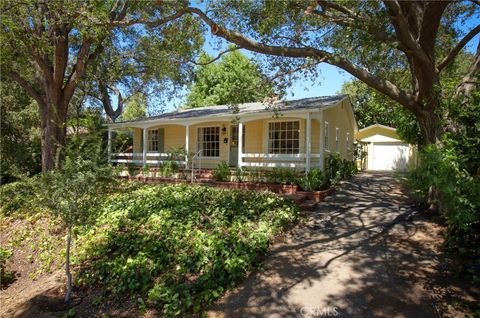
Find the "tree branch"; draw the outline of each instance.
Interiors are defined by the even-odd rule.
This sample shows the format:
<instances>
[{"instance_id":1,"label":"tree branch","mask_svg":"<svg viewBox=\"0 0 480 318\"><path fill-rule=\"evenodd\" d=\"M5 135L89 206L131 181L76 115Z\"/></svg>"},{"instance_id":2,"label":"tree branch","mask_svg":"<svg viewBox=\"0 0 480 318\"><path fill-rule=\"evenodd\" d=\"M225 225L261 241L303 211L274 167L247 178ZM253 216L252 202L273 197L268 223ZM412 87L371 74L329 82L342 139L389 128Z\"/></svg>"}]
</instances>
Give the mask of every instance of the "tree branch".
<instances>
[{"instance_id":1,"label":"tree branch","mask_svg":"<svg viewBox=\"0 0 480 318\"><path fill-rule=\"evenodd\" d=\"M204 66L208 65L216 61L221 58L224 54L240 49L240 47L238 46L236 46L232 48L229 48L226 50L220 53L214 58L210 60L207 62L203 62L189 61L195 65Z\"/></svg>"},{"instance_id":2,"label":"tree branch","mask_svg":"<svg viewBox=\"0 0 480 318\"><path fill-rule=\"evenodd\" d=\"M78 78L82 77L85 71L87 63L87 57L92 43L91 39L85 39L82 44L80 48L79 52L77 56L77 61L72 70L68 78L64 88L64 100L68 103L73 95L76 85Z\"/></svg>"},{"instance_id":3,"label":"tree branch","mask_svg":"<svg viewBox=\"0 0 480 318\"><path fill-rule=\"evenodd\" d=\"M17 83L27 92L29 96L36 100L39 105L40 106L44 105L45 101L41 93L34 89L31 83L30 83L19 74L17 72L11 71L6 73L8 77L9 77Z\"/></svg>"},{"instance_id":4,"label":"tree branch","mask_svg":"<svg viewBox=\"0 0 480 318\"><path fill-rule=\"evenodd\" d=\"M391 16L391 20L394 27L395 31L403 45L406 48L405 53L407 54L409 53L417 57L423 63L429 63L431 62L419 44L415 39L414 35L410 31L408 24L403 14L401 7L397 1L387 0L383 2L390 12Z\"/></svg>"},{"instance_id":5,"label":"tree branch","mask_svg":"<svg viewBox=\"0 0 480 318\"><path fill-rule=\"evenodd\" d=\"M293 57L300 57L302 58L311 57L322 60L329 64L336 66L346 71L366 83L380 92L386 95L413 111L416 104L412 95L400 89L390 81L377 77L365 69L360 67L341 57L332 54L326 51L310 47L303 48L267 45L253 40L237 32L229 30L223 26L217 24L206 15L202 10L192 7L185 9L199 17L211 28L211 32L215 35L223 38L230 42L234 43L239 46L254 52L276 56Z\"/></svg>"},{"instance_id":6,"label":"tree branch","mask_svg":"<svg viewBox=\"0 0 480 318\"><path fill-rule=\"evenodd\" d=\"M464 46L478 34L480 33L480 24L473 29L464 36L450 52L439 64L437 67L438 71L439 72L453 61Z\"/></svg>"},{"instance_id":7,"label":"tree branch","mask_svg":"<svg viewBox=\"0 0 480 318\"><path fill-rule=\"evenodd\" d=\"M291 75L302 70L307 69L313 66L315 66L322 63L326 61L326 58L315 61L310 61L301 65L298 67L284 72L280 72L276 74L272 77L268 79L271 83L272 82L278 78L285 76Z\"/></svg>"},{"instance_id":8,"label":"tree branch","mask_svg":"<svg viewBox=\"0 0 480 318\"><path fill-rule=\"evenodd\" d=\"M317 0L318 5L325 8L329 8L333 9L337 11L345 14L352 17L357 17L357 14L346 7L336 2L331 2L323 0Z\"/></svg>"},{"instance_id":9,"label":"tree branch","mask_svg":"<svg viewBox=\"0 0 480 318\"><path fill-rule=\"evenodd\" d=\"M154 20L138 19L122 21L112 21L108 23L111 26L123 27L130 26L138 24L142 24L147 26L150 27L156 27L165 24L178 18L182 16L187 13L188 13L188 11L183 9L178 11L174 14L161 19Z\"/></svg>"},{"instance_id":10,"label":"tree branch","mask_svg":"<svg viewBox=\"0 0 480 318\"><path fill-rule=\"evenodd\" d=\"M55 55L53 73L53 83L57 90L62 89L65 73L68 63L68 59L69 53L68 46L69 44L67 32L69 32L66 28L60 28L55 31Z\"/></svg>"},{"instance_id":11,"label":"tree branch","mask_svg":"<svg viewBox=\"0 0 480 318\"><path fill-rule=\"evenodd\" d=\"M461 95L469 96L474 89L479 85L480 61L480 39L479 41L475 55L475 59L470 68L468 72L457 87L455 94L455 98Z\"/></svg>"}]
</instances>

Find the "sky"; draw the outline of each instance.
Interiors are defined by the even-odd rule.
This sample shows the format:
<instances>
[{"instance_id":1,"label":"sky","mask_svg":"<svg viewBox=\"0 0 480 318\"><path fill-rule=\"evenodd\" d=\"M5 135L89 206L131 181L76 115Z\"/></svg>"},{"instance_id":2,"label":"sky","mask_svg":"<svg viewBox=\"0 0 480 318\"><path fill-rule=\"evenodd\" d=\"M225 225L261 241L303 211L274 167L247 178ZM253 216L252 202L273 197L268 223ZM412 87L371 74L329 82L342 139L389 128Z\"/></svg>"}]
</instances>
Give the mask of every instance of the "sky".
<instances>
[{"instance_id":1,"label":"sky","mask_svg":"<svg viewBox=\"0 0 480 318\"><path fill-rule=\"evenodd\" d=\"M325 63L322 63L319 67L320 73L319 71L320 76L314 80L307 80L303 79L295 81L291 87L287 89L285 99L290 100L312 97L334 95L339 93L344 83L353 79L351 75L338 68ZM172 111L183 104L183 99L177 98L166 103L165 112ZM213 45L208 44L207 40L204 49L205 51L212 56L217 56L219 52L217 49L213 49ZM254 61L256 56L245 50L241 50L243 54L244 54ZM188 92L188 90L184 90L185 96Z\"/></svg>"},{"instance_id":2,"label":"sky","mask_svg":"<svg viewBox=\"0 0 480 318\"><path fill-rule=\"evenodd\" d=\"M288 100L305 98L310 97L334 95L339 93L344 83L354 79L351 75L336 67L323 62L319 67L320 72L320 77L315 79L315 81L302 79L295 81L291 87L287 89L285 98ZM227 44L223 39L214 38L209 34L207 34L204 49L210 56L217 56L219 52L217 42L220 41L222 46L226 48ZM170 101L166 102L166 106L163 110L167 112L175 109L183 104L183 98L177 98ZM473 17L460 26L463 30L470 30L480 23L480 17ZM474 53L480 40L480 35L476 35L466 46L467 51ZM248 57L255 61L255 55L246 50L240 50ZM189 90L185 89L183 93L185 97ZM202 3L198 6L202 9Z\"/></svg>"}]
</instances>

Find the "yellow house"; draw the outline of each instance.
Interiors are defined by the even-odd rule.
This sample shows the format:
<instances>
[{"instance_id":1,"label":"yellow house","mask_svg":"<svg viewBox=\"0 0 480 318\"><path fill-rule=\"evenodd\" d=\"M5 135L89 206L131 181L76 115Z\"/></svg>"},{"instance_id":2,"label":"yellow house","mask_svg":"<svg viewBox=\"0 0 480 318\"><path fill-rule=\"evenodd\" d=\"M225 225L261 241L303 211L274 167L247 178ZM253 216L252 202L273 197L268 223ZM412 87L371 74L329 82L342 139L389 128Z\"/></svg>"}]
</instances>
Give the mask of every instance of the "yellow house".
<instances>
[{"instance_id":1,"label":"yellow house","mask_svg":"<svg viewBox=\"0 0 480 318\"><path fill-rule=\"evenodd\" d=\"M358 131L355 135L355 139L367 143L366 148L367 154L363 169L372 170L398 170L403 171L415 165L416 157L416 147L402 141L394 128L379 124L375 124Z\"/></svg>"},{"instance_id":2,"label":"yellow house","mask_svg":"<svg viewBox=\"0 0 480 318\"><path fill-rule=\"evenodd\" d=\"M212 169L222 162L226 162L232 167L261 167L265 168L286 167L309 171L313 167L323 169L325 159L328 154L335 153L348 160L353 160L353 142L357 127L349 98L344 95L308 98L288 101L278 101L268 104L258 102L238 105L238 112L234 113L228 105L214 106L190 109L183 109L140 120L108 124L109 137L108 148L110 163L160 164L165 161L169 148L185 148L190 155L184 157L178 163L186 169L199 166L203 168ZM111 146L112 130L133 129L133 153L112 153Z\"/></svg>"}]
</instances>

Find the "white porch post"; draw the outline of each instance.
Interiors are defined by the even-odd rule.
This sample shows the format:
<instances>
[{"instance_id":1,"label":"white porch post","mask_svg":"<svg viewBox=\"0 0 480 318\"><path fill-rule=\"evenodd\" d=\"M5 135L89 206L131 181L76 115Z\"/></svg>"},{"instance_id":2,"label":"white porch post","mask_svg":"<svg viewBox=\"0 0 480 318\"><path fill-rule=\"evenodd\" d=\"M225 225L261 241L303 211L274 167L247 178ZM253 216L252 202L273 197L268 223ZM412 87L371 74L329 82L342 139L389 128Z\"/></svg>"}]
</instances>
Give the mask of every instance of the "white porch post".
<instances>
[{"instance_id":1,"label":"white porch post","mask_svg":"<svg viewBox=\"0 0 480 318\"><path fill-rule=\"evenodd\" d=\"M147 157L148 139L148 130L147 128L143 128L143 149L143 164L144 168L147 162Z\"/></svg>"},{"instance_id":2,"label":"white porch post","mask_svg":"<svg viewBox=\"0 0 480 318\"><path fill-rule=\"evenodd\" d=\"M188 124L185 129L186 129L185 138L185 146L186 150L185 155L185 169L189 168L188 167L188 163L189 145L189 133L190 129Z\"/></svg>"},{"instance_id":3,"label":"white porch post","mask_svg":"<svg viewBox=\"0 0 480 318\"><path fill-rule=\"evenodd\" d=\"M238 168L241 168L242 166L242 159L243 151L242 147L243 143L243 123L241 122L239 122L238 127Z\"/></svg>"},{"instance_id":4,"label":"white porch post","mask_svg":"<svg viewBox=\"0 0 480 318\"><path fill-rule=\"evenodd\" d=\"M308 172L310 171L311 161L311 113L309 113L307 114L306 125L306 172Z\"/></svg>"},{"instance_id":5,"label":"white porch post","mask_svg":"<svg viewBox=\"0 0 480 318\"><path fill-rule=\"evenodd\" d=\"M112 142L112 131L111 127L108 127L107 142L107 149L108 161L110 164L111 160Z\"/></svg>"},{"instance_id":6,"label":"white porch post","mask_svg":"<svg viewBox=\"0 0 480 318\"><path fill-rule=\"evenodd\" d=\"M324 141L325 143L325 136L324 117L323 110L320 111L319 122L319 135L320 133L319 140L319 155L320 153L319 162L319 169L324 172L324 168L325 146Z\"/></svg>"}]
</instances>

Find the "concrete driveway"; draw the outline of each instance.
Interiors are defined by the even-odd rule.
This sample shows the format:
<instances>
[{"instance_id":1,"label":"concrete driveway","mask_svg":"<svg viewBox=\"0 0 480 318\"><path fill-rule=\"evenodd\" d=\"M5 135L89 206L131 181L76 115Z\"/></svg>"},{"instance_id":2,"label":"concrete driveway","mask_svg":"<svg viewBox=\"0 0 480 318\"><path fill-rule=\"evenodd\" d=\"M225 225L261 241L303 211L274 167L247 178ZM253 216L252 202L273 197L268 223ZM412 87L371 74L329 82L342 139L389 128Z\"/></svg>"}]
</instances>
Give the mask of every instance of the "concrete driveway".
<instances>
[{"instance_id":1,"label":"concrete driveway","mask_svg":"<svg viewBox=\"0 0 480 318\"><path fill-rule=\"evenodd\" d=\"M423 221L416 222L405 220L415 213L415 208L407 204L407 200L393 174L385 173L362 173L341 185L339 189L313 212L308 212L304 222L295 228L284 241L276 244L267 258L264 267L251 275L236 289L224 296L209 312L209 317L407 317L439 317L453 309L445 307L441 293L445 292L445 287L435 281L440 280L438 266L438 250L442 241L438 225L433 227Z\"/></svg>"}]
</instances>

